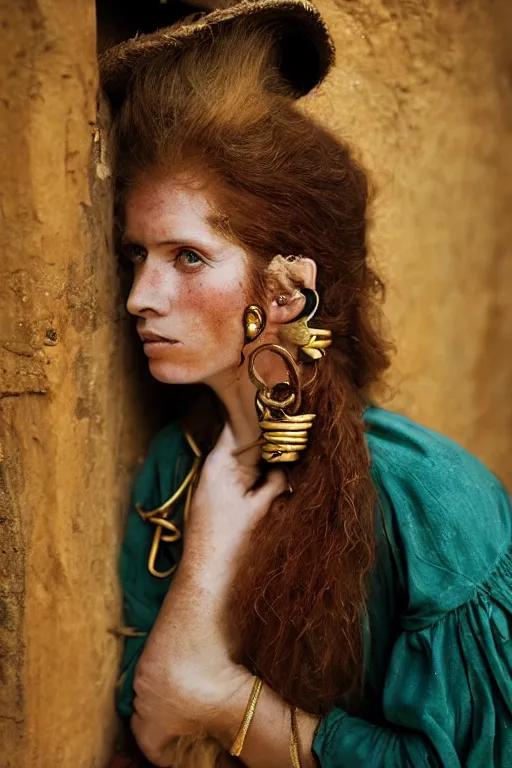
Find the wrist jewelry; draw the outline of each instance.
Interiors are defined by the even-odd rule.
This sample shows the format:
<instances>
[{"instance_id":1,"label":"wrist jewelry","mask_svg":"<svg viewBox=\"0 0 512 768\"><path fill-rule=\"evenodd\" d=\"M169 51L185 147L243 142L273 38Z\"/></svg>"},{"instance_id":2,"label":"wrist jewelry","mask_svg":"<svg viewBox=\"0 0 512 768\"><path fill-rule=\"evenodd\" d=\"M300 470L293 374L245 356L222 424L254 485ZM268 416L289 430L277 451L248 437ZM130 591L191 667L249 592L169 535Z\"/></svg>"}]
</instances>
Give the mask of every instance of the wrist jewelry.
<instances>
[{"instance_id":1,"label":"wrist jewelry","mask_svg":"<svg viewBox=\"0 0 512 768\"><path fill-rule=\"evenodd\" d=\"M290 707L291 719L290 746L290 757L293 768L301 768L298 733L297 714L297 708L293 706Z\"/></svg>"},{"instance_id":2,"label":"wrist jewelry","mask_svg":"<svg viewBox=\"0 0 512 768\"><path fill-rule=\"evenodd\" d=\"M243 719L236 735L232 746L229 753L234 756L239 756L241 753L245 739L247 733L256 707L263 683L260 678L255 676L251 692L245 713Z\"/></svg>"}]
</instances>

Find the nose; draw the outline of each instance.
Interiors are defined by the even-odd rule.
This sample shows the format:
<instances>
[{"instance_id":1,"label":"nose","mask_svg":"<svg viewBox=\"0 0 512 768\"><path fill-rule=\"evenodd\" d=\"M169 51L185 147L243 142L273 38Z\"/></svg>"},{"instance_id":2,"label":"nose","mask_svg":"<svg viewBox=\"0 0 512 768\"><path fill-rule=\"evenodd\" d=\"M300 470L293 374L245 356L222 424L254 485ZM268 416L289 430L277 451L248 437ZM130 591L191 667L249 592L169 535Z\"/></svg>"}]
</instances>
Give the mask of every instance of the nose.
<instances>
[{"instance_id":1,"label":"nose","mask_svg":"<svg viewBox=\"0 0 512 768\"><path fill-rule=\"evenodd\" d=\"M164 293L165 291L165 285L157 265L151 264L147 258L143 263L137 266L134 272L134 277L126 305L129 313L139 317L147 317L165 314L167 303Z\"/></svg>"}]
</instances>

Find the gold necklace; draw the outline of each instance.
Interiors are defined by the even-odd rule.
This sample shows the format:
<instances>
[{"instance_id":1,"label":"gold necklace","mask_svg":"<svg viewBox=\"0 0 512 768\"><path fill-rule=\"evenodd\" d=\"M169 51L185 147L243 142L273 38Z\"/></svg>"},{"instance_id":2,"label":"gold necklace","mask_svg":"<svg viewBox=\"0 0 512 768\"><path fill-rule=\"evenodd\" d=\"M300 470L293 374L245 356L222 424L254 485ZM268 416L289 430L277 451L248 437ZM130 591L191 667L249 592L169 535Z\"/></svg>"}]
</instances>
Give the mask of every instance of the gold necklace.
<instances>
[{"instance_id":1,"label":"gold necklace","mask_svg":"<svg viewBox=\"0 0 512 768\"><path fill-rule=\"evenodd\" d=\"M201 453L195 441L188 431L184 430L185 437L194 454L194 459L192 467L179 487L160 507L150 511L144 511L140 504L136 504L136 511L144 521L152 523L156 526L148 560L148 570L154 577L165 578L171 575L177 566L172 566L168 571L158 571L155 566L159 548L161 542L174 542L182 538L182 532L171 522L167 519L175 504L186 494L183 525L185 525L191 502L194 482L198 474L201 461Z\"/></svg>"}]
</instances>

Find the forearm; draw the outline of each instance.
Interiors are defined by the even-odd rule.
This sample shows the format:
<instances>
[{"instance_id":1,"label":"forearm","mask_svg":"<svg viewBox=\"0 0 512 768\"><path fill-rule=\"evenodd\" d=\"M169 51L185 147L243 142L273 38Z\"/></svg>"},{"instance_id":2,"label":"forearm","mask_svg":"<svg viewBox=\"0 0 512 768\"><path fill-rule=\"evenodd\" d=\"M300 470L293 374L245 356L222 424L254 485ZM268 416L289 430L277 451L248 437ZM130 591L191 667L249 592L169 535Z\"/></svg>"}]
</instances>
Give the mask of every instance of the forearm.
<instances>
[{"instance_id":1,"label":"forearm","mask_svg":"<svg viewBox=\"0 0 512 768\"><path fill-rule=\"evenodd\" d=\"M291 725L289 705L268 686L263 685L257 705L246 736L240 758L248 768L287 768L290 764L290 737ZM226 749L230 749L244 715L250 695L254 677L244 669L240 674L241 684L239 688L216 718L211 727L212 734L221 742ZM318 718L305 713L299 712L297 720L301 768L314 768L317 764L312 752L313 737L318 724Z\"/></svg>"},{"instance_id":2,"label":"forearm","mask_svg":"<svg viewBox=\"0 0 512 768\"><path fill-rule=\"evenodd\" d=\"M233 663L227 646L223 624L222 604L210 586L218 583L209 572L206 578L203 571L190 576L186 559L181 564L161 608L138 668L134 686L137 696L133 704L139 719L131 720L140 744L145 744L147 755L162 755L163 762L152 761L165 766L165 747L173 737L188 731L193 724L198 725L223 744L226 749L230 749L243 719L250 696L254 677L245 667ZM278 695L264 684L240 756L242 762L250 768L290 768L290 706ZM311 750L314 733L319 720L304 713L298 713L297 721L301 768L312 768L317 764Z\"/></svg>"}]
</instances>

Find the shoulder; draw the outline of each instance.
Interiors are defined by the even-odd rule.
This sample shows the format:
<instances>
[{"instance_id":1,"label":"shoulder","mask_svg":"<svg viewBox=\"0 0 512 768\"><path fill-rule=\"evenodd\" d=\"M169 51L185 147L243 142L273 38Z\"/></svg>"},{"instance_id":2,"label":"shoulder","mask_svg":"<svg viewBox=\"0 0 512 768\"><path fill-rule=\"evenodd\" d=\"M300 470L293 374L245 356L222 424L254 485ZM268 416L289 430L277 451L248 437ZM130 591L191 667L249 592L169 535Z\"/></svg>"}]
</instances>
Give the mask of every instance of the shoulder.
<instances>
[{"instance_id":1,"label":"shoulder","mask_svg":"<svg viewBox=\"0 0 512 768\"><path fill-rule=\"evenodd\" d=\"M503 492L503 487L495 475L477 458L452 440L405 417L376 407L366 409L365 418L367 438L373 464L380 475L385 475L397 484L397 489L415 488L427 496L463 501L475 499L481 502Z\"/></svg>"},{"instance_id":2,"label":"shoulder","mask_svg":"<svg viewBox=\"0 0 512 768\"><path fill-rule=\"evenodd\" d=\"M409 612L431 612L432 616L453 609L467 600L510 546L512 534L510 500L499 479L475 457L451 440L404 417L372 406L366 410L367 440L372 460L372 473L379 497L384 525L408 594Z\"/></svg>"}]
</instances>

